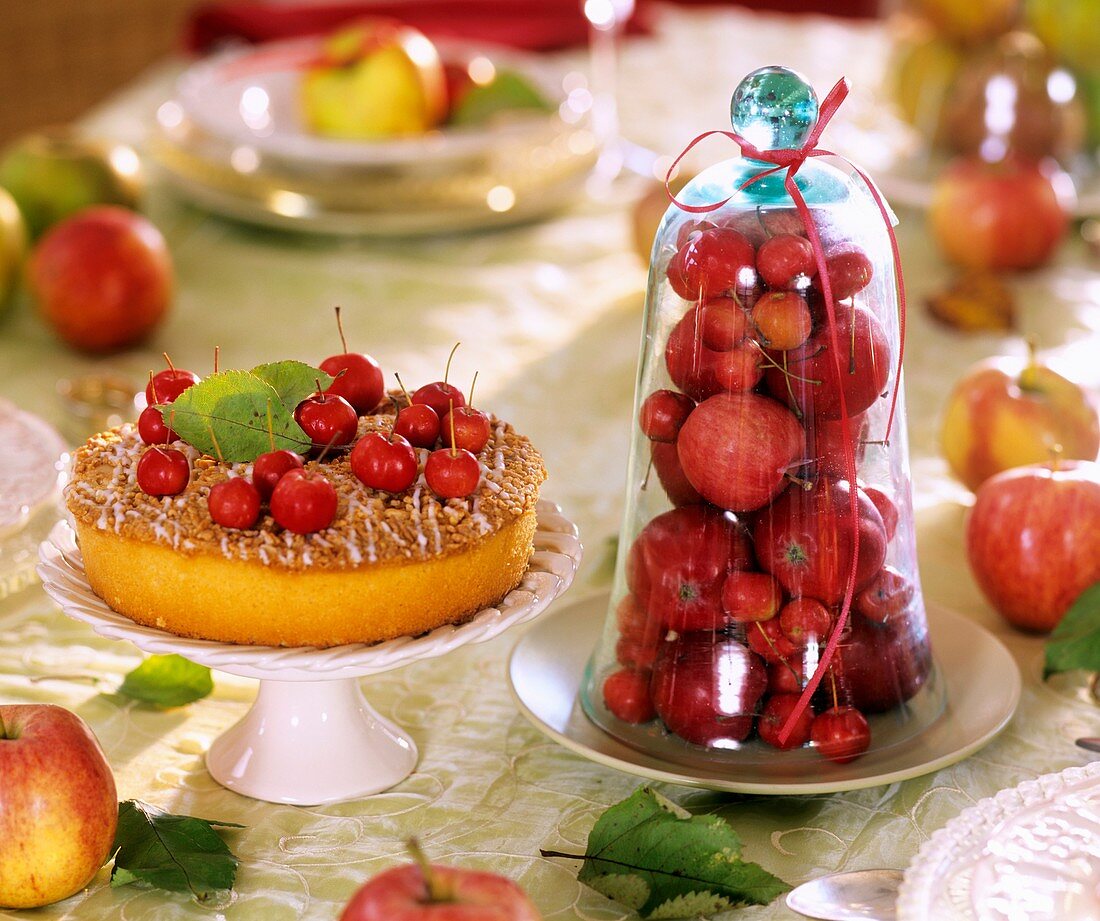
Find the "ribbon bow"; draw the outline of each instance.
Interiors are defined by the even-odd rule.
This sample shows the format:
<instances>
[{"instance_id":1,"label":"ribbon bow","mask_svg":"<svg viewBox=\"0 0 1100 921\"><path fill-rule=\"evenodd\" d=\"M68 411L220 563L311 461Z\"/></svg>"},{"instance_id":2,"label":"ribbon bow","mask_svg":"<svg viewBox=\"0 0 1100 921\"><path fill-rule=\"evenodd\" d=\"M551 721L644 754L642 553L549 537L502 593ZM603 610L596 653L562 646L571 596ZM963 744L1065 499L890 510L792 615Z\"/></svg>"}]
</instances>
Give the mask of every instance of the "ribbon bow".
<instances>
[{"instance_id":1,"label":"ribbon bow","mask_svg":"<svg viewBox=\"0 0 1100 921\"><path fill-rule=\"evenodd\" d=\"M802 219L813 252L824 299L830 346L838 382L843 380L836 323L836 306L828 276L825 252L808 206L794 179L798 171L810 157L831 157L842 160L863 180L882 216L892 249L895 283L898 297L899 351L884 443L888 443L896 411L904 349L906 302L899 250L889 210L875 185L864 171L846 158L816 145L823 131L849 93L849 83L842 77L832 88L820 105L818 119L800 148L785 148L761 150L736 132L721 130L708 131L693 139L672 163L666 175L665 184L671 202L686 213L707 213L721 208L746 188L772 174L785 170L784 187ZM695 206L679 202L670 188L671 177L682 159L699 143L712 135L722 135L735 142L745 157L773 165L749 178L723 201ZM858 504L854 448L852 444L850 419L843 387L838 387L842 438L845 458L845 470L849 484L852 537L851 562L840 614L816 668L780 733L780 741L785 743L794 726L806 708L831 663L849 616L854 593L859 549Z\"/></svg>"}]
</instances>

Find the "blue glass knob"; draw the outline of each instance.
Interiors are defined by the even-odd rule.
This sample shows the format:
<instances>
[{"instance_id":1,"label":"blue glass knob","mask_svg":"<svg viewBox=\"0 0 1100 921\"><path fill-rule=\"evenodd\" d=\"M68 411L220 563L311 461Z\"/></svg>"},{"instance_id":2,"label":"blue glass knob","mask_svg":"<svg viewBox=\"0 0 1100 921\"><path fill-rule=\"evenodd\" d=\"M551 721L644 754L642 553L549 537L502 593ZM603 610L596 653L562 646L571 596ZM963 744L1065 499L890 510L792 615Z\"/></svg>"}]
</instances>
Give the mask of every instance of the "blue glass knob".
<instances>
[{"instance_id":1,"label":"blue glass knob","mask_svg":"<svg viewBox=\"0 0 1100 921\"><path fill-rule=\"evenodd\" d=\"M805 77L793 70L779 66L770 66L754 70L741 81L731 100L731 121L735 131L760 150L800 148L817 121L819 108L817 95Z\"/></svg>"}]
</instances>

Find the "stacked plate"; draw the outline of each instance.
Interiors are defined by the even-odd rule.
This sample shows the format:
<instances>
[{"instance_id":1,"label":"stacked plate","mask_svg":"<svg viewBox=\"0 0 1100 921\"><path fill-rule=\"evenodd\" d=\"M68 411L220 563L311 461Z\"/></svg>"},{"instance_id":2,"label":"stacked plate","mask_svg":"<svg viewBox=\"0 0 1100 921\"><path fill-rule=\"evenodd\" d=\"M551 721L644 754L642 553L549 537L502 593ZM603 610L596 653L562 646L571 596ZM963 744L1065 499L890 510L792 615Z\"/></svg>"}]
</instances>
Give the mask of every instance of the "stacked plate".
<instances>
[{"instance_id":1,"label":"stacked plate","mask_svg":"<svg viewBox=\"0 0 1100 921\"><path fill-rule=\"evenodd\" d=\"M502 116L483 128L442 128L417 137L375 141L343 140L312 135L305 127L297 104L301 63L316 57L320 39L310 38L222 52L193 65L178 80L175 97L159 106L151 148L153 159L180 193L209 210L249 222L308 231L379 236L432 233L507 225L539 216L567 201L581 186L597 157L596 140L587 123L592 100L583 77L532 55L442 41L438 47L445 62L464 65L485 62L524 73L557 107L552 113L518 112Z\"/></svg>"}]
</instances>

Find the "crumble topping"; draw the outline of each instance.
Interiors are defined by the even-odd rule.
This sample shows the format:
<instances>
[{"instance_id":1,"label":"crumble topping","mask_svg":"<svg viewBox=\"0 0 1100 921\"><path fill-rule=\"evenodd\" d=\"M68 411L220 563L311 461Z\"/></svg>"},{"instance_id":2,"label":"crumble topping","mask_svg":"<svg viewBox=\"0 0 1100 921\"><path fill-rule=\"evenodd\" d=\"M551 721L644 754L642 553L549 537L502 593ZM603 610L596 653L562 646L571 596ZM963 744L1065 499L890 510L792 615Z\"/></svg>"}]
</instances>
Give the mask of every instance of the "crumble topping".
<instances>
[{"instance_id":1,"label":"crumble topping","mask_svg":"<svg viewBox=\"0 0 1100 921\"><path fill-rule=\"evenodd\" d=\"M207 498L211 486L229 477L251 475L251 464L223 464L180 441L171 445L187 454L192 468L189 485L177 496L153 497L137 487L136 465L145 447L132 423L96 435L74 452L72 478L64 493L70 513L82 523L140 541L155 541L187 555L216 553L232 560L245 560L292 569L314 568L337 569L397 561L419 561L461 552L533 509L546 473L540 453L508 424L491 416L491 437L478 456L482 474L477 489L470 497L442 500L426 484L422 470L430 450L416 449L421 473L409 491L397 495L366 487L353 475L346 454L321 462L310 460L305 466L322 471L334 485L340 502L331 527L305 536L280 528L264 507L255 529L237 530L220 526L208 515ZM388 401L378 414L360 418L358 437L375 430L391 430L393 407Z\"/></svg>"}]
</instances>

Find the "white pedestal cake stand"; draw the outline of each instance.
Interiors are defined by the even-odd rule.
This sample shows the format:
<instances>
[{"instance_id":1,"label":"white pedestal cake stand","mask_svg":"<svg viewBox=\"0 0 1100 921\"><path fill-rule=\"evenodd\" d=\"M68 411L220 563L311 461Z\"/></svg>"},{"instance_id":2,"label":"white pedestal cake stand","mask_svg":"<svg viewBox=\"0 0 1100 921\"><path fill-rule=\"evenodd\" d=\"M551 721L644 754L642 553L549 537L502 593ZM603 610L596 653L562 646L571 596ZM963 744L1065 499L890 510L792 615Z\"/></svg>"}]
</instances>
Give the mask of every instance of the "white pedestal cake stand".
<instances>
[{"instance_id":1,"label":"white pedestal cake stand","mask_svg":"<svg viewBox=\"0 0 1100 921\"><path fill-rule=\"evenodd\" d=\"M260 800L298 805L313 805L352 799L386 790L410 775L419 759L416 745L404 731L375 712L361 694L358 679L447 653L460 646L490 640L509 628L534 619L571 585L583 551L575 527L552 502L539 502L534 554L521 584L493 608L484 609L463 625L442 627L418 637L405 636L379 644L289 648L229 644L184 638L136 623L116 613L91 591L71 526L60 521L40 547L39 575L47 593L73 618L88 623L101 636L128 641L149 653L178 655L231 674L260 680L259 692L251 709L240 721L215 740L205 758L209 772L224 787Z\"/></svg>"}]
</instances>

